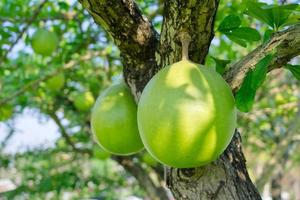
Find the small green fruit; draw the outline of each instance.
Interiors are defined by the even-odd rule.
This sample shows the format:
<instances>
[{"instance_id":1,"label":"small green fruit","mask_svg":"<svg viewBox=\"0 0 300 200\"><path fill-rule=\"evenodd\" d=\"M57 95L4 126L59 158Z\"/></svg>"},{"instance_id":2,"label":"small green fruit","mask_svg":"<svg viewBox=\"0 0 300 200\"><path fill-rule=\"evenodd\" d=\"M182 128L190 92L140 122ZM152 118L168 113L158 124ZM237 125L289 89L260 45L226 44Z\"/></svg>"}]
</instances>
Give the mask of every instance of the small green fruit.
<instances>
[{"instance_id":1,"label":"small green fruit","mask_svg":"<svg viewBox=\"0 0 300 200\"><path fill-rule=\"evenodd\" d=\"M76 96L74 102L75 107L80 111L86 111L90 110L90 109L93 105L95 100L91 92L84 92L86 93L82 93Z\"/></svg>"},{"instance_id":2,"label":"small green fruit","mask_svg":"<svg viewBox=\"0 0 300 200\"><path fill-rule=\"evenodd\" d=\"M125 83L121 83L112 86L105 90L98 98L93 108L91 118L91 126L95 139L100 146L104 149L114 154L121 155L128 155L133 154L143 149L143 145L140 138L137 126L137 117L136 119L137 111L137 107L133 97L130 91Z\"/></svg>"},{"instance_id":3,"label":"small green fruit","mask_svg":"<svg viewBox=\"0 0 300 200\"><path fill-rule=\"evenodd\" d=\"M5 121L11 118L13 114L13 106L9 105L3 105L5 106L1 106L0 111L0 121Z\"/></svg>"},{"instance_id":4,"label":"small green fruit","mask_svg":"<svg viewBox=\"0 0 300 200\"><path fill-rule=\"evenodd\" d=\"M52 90L50 91L56 92L60 91L63 87L65 83L65 77L63 73L61 73L51 78L46 81L46 85L47 89Z\"/></svg>"},{"instance_id":5,"label":"small green fruit","mask_svg":"<svg viewBox=\"0 0 300 200\"><path fill-rule=\"evenodd\" d=\"M49 56L54 52L57 47L58 43L58 39L55 33L53 32L51 32L45 29L39 29L33 34L31 45L35 53L40 54L44 56Z\"/></svg>"},{"instance_id":6,"label":"small green fruit","mask_svg":"<svg viewBox=\"0 0 300 200\"><path fill-rule=\"evenodd\" d=\"M232 138L236 124L236 110L233 96L230 88L221 76L212 69L199 65L187 60L183 60L163 69L154 76L146 86L141 96L138 107L138 125L141 137L146 149L151 155L162 163L177 168L189 168L201 166L209 163L216 159L225 150Z\"/></svg>"},{"instance_id":7,"label":"small green fruit","mask_svg":"<svg viewBox=\"0 0 300 200\"><path fill-rule=\"evenodd\" d=\"M285 103L289 101L287 100L286 100L282 94L278 93L275 95L275 101L277 105L280 105Z\"/></svg>"}]
</instances>

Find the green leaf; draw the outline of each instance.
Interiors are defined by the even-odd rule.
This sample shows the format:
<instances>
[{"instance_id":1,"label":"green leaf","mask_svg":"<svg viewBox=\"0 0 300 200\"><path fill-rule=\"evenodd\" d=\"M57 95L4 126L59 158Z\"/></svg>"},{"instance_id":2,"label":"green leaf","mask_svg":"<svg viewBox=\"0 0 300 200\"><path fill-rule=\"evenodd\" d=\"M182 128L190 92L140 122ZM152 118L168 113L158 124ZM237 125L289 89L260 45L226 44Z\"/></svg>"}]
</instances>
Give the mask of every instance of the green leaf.
<instances>
[{"instance_id":1,"label":"green leaf","mask_svg":"<svg viewBox=\"0 0 300 200\"><path fill-rule=\"evenodd\" d=\"M265 79L268 69L268 67L271 61L272 61L273 55L271 54L269 54L266 56L257 63L253 71L252 84L252 88L256 90L262 85Z\"/></svg>"},{"instance_id":2,"label":"green leaf","mask_svg":"<svg viewBox=\"0 0 300 200\"><path fill-rule=\"evenodd\" d=\"M278 6L271 8L273 20L274 25L276 28L277 29L286 22L288 18L291 13L292 12L287 12L279 7L280 6Z\"/></svg>"},{"instance_id":3,"label":"green leaf","mask_svg":"<svg viewBox=\"0 0 300 200\"><path fill-rule=\"evenodd\" d=\"M256 91L256 90L252 88L252 83L251 85L253 74L252 70L249 70L247 74L241 86L241 87L236 94L235 97L236 104L238 109L243 112L249 112L252 108L254 102Z\"/></svg>"},{"instance_id":4,"label":"green leaf","mask_svg":"<svg viewBox=\"0 0 300 200\"><path fill-rule=\"evenodd\" d=\"M216 58L212 56L211 57L215 62L216 66L214 67L216 67L216 71L220 74L222 75L225 71L225 69L228 63L230 63L230 60L224 60Z\"/></svg>"},{"instance_id":5,"label":"green leaf","mask_svg":"<svg viewBox=\"0 0 300 200\"><path fill-rule=\"evenodd\" d=\"M285 25L289 18L290 14L292 14L292 11L296 10L298 6L297 4L279 5L269 5L264 3L256 2L255 2L251 0L247 0L246 3L247 4L247 8L245 11L245 13L267 24L271 27L277 29L282 26Z\"/></svg>"},{"instance_id":6,"label":"green leaf","mask_svg":"<svg viewBox=\"0 0 300 200\"><path fill-rule=\"evenodd\" d=\"M272 15L274 23L274 25L277 29L283 25L287 22L289 17L292 13L298 6L297 4L289 4L287 5L275 5L265 6L266 8L264 9L268 9L272 11Z\"/></svg>"},{"instance_id":7,"label":"green leaf","mask_svg":"<svg viewBox=\"0 0 300 200\"><path fill-rule=\"evenodd\" d=\"M2 29L0 29L0 36L1 34L2 38L6 38L5 39L10 37L11 35L11 34Z\"/></svg>"},{"instance_id":8,"label":"green leaf","mask_svg":"<svg viewBox=\"0 0 300 200\"><path fill-rule=\"evenodd\" d=\"M272 36L273 32L271 29L267 29L264 34L263 39L263 43L265 43L270 40L271 36Z\"/></svg>"},{"instance_id":9,"label":"green leaf","mask_svg":"<svg viewBox=\"0 0 300 200\"><path fill-rule=\"evenodd\" d=\"M300 23L300 14L295 12L294 14L293 12L282 26L286 26L293 25L299 23Z\"/></svg>"},{"instance_id":10,"label":"green leaf","mask_svg":"<svg viewBox=\"0 0 300 200\"><path fill-rule=\"evenodd\" d=\"M295 65L287 64L286 68L289 70L290 70L290 71L296 78L296 79L300 81L300 65Z\"/></svg>"},{"instance_id":11,"label":"green leaf","mask_svg":"<svg viewBox=\"0 0 300 200\"><path fill-rule=\"evenodd\" d=\"M233 36L247 41L258 41L262 38L261 37L258 31L255 29L248 27L241 27L239 28L233 29L228 32L224 33L227 35Z\"/></svg>"},{"instance_id":12,"label":"green leaf","mask_svg":"<svg viewBox=\"0 0 300 200\"><path fill-rule=\"evenodd\" d=\"M218 28L219 31L230 30L236 28L238 28L240 26L241 22L240 18L236 15L230 15L226 17L225 17L221 23L220 24Z\"/></svg>"},{"instance_id":13,"label":"green leaf","mask_svg":"<svg viewBox=\"0 0 300 200\"><path fill-rule=\"evenodd\" d=\"M273 57L272 53L267 55L257 63L254 69L255 70L249 70L243 82L241 87L238 92L237 92L235 97L236 101L237 108L242 112L246 112L250 111L253 105L255 98L256 90L261 86L265 79L267 72L267 68L271 61Z\"/></svg>"},{"instance_id":14,"label":"green leaf","mask_svg":"<svg viewBox=\"0 0 300 200\"><path fill-rule=\"evenodd\" d=\"M262 7L267 5L268 4L257 2L252 1L254 0L247 0L246 3L247 9L246 7L245 13L250 16L255 18L262 22L264 22L273 28L273 21L272 14L271 10L262 9Z\"/></svg>"},{"instance_id":15,"label":"green leaf","mask_svg":"<svg viewBox=\"0 0 300 200\"><path fill-rule=\"evenodd\" d=\"M58 2L58 4L60 8L60 9L65 10L66 10L70 7L69 6L66 2L61 1L63 2Z\"/></svg>"},{"instance_id":16,"label":"green leaf","mask_svg":"<svg viewBox=\"0 0 300 200\"><path fill-rule=\"evenodd\" d=\"M238 37L231 35L227 35L226 33L226 35L229 39L243 47L247 47L247 45L245 41L246 40L243 40Z\"/></svg>"}]
</instances>

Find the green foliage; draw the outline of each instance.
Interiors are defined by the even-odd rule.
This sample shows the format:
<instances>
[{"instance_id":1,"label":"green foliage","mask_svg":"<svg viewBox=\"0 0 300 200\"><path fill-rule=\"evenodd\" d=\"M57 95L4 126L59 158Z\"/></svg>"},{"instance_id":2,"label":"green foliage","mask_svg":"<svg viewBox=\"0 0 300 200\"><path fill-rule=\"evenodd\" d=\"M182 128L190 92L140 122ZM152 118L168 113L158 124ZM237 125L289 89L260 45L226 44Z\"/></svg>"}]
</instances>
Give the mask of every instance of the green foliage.
<instances>
[{"instance_id":1,"label":"green foliage","mask_svg":"<svg viewBox=\"0 0 300 200\"><path fill-rule=\"evenodd\" d=\"M261 86L265 79L269 65L272 60L273 56L269 54L259 61L256 65L254 69L249 71L246 76L240 88L235 97L237 106L240 111L246 112L250 111L253 105L257 89Z\"/></svg>"},{"instance_id":2,"label":"green foliage","mask_svg":"<svg viewBox=\"0 0 300 200\"><path fill-rule=\"evenodd\" d=\"M300 80L300 65L294 65L288 64L286 67L294 76L296 79Z\"/></svg>"},{"instance_id":3,"label":"green foliage","mask_svg":"<svg viewBox=\"0 0 300 200\"><path fill-rule=\"evenodd\" d=\"M124 171L116 167L116 163L110 160L103 161L96 158L89 158L86 156L79 157L75 154L71 152L66 152L65 149L59 148L55 150L37 150L33 152L28 152L21 155L17 154L11 161L8 161L10 166L4 167L7 171L6 177L14 178L14 176L18 175L20 180L17 189L6 193L3 195L8 199L16 199L24 197L24 193L27 199L44 199L51 196L51 199L62 199L65 193L69 192L71 196L70 199L85 199L95 197L101 197L105 199L115 199L124 198L128 195L128 191L130 191L138 196L143 195L143 192L138 189L136 180L129 183L125 180L129 175ZM113 192L119 189L119 193Z\"/></svg>"},{"instance_id":4,"label":"green foliage","mask_svg":"<svg viewBox=\"0 0 300 200\"><path fill-rule=\"evenodd\" d=\"M11 105L7 104L0 107L0 121L5 121L11 118L13 114L13 106Z\"/></svg>"},{"instance_id":5,"label":"green foliage","mask_svg":"<svg viewBox=\"0 0 300 200\"><path fill-rule=\"evenodd\" d=\"M241 23L241 22L240 18L236 15L230 15L225 18L224 19L219 26L218 30L224 34L231 40L244 47L247 47L247 42L259 41L261 37L258 31L255 29L248 27L240 27Z\"/></svg>"},{"instance_id":6,"label":"green foliage","mask_svg":"<svg viewBox=\"0 0 300 200\"><path fill-rule=\"evenodd\" d=\"M271 37L273 32L273 30L269 29L267 29L264 34L263 39L263 43L267 42L267 40L268 42Z\"/></svg>"},{"instance_id":7,"label":"green foliage","mask_svg":"<svg viewBox=\"0 0 300 200\"><path fill-rule=\"evenodd\" d=\"M241 113L238 123L241 131L248 134L243 134L243 145L247 154L247 163L250 171L250 175L253 181L259 181L266 178L267 182L272 177L276 170L280 169L284 176L287 173L291 172L299 167L299 144L296 139L298 137L299 133L297 126L299 119L299 104L300 90L296 79L292 78L291 74L285 70L276 73L277 75L275 79L274 76L267 76L266 80L257 92L256 102L253 106L253 110L248 113ZM289 185L283 186L284 190L291 194L294 194ZM266 170L264 173L257 175L257 167L261 167ZM264 168L268 166L273 166L270 168ZM271 163L273 159L276 163Z\"/></svg>"},{"instance_id":8,"label":"green foliage","mask_svg":"<svg viewBox=\"0 0 300 200\"><path fill-rule=\"evenodd\" d=\"M276 31L280 28L286 26L294 24L299 23L299 16L298 4L290 4L284 5L268 4L260 2L253 0L246 0L241 3L240 10L244 9L244 13L239 14L231 12L232 13L223 19L218 27L218 31L226 35L229 39L243 47L247 47L247 43L259 41L261 38L260 33L255 29L251 27L245 26L239 27L243 24L245 16L243 14L250 16L256 19L272 28L272 30L267 30L264 35L263 40L265 42L270 38L272 31Z\"/></svg>"},{"instance_id":9,"label":"green foliage","mask_svg":"<svg viewBox=\"0 0 300 200\"><path fill-rule=\"evenodd\" d=\"M234 14L230 15L225 18L224 19L220 24L218 28L218 30L222 32L223 31L230 31L230 30L238 28L241 24L241 20L240 17Z\"/></svg>"},{"instance_id":10,"label":"green foliage","mask_svg":"<svg viewBox=\"0 0 300 200\"><path fill-rule=\"evenodd\" d=\"M249 70L239 90L236 94L235 98L237 107L240 111L245 112L249 112L247 111L251 110L252 106L253 105L256 91L253 87L252 89L253 75L253 70Z\"/></svg>"},{"instance_id":11,"label":"green foliage","mask_svg":"<svg viewBox=\"0 0 300 200\"><path fill-rule=\"evenodd\" d=\"M230 60L224 60L216 58L212 56L211 57L215 62L215 68L218 73L222 75L225 71L227 64L231 63L230 62Z\"/></svg>"},{"instance_id":12,"label":"green foliage","mask_svg":"<svg viewBox=\"0 0 300 200\"><path fill-rule=\"evenodd\" d=\"M296 8L298 7L298 4L278 5L269 5L265 3L257 2L256 2L252 0L247 0L246 3L247 8L245 11L245 13L267 24L272 28L275 30L277 30L281 27L286 25L290 25L290 23L287 23L292 12L296 12Z\"/></svg>"}]
</instances>

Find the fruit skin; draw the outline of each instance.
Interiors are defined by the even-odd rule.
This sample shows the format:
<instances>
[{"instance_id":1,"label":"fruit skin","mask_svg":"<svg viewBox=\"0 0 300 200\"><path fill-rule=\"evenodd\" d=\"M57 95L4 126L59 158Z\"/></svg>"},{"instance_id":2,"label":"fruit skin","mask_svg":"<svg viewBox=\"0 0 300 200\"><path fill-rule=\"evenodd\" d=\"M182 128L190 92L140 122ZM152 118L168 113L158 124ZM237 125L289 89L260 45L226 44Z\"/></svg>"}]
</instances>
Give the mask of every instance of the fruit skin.
<instances>
[{"instance_id":1,"label":"fruit skin","mask_svg":"<svg viewBox=\"0 0 300 200\"><path fill-rule=\"evenodd\" d=\"M63 73L61 73L57 75L53 77L52 77L46 81L46 87L50 90L54 92L56 92L60 91L63 87L65 83L65 77Z\"/></svg>"},{"instance_id":2,"label":"fruit skin","mask_svg":"<svg viewBox=\"0 0 300 200\"><path fill-rule=\"evenodd\" d=\"M91 126L94 137L98 144L105 150L114 154L121 155L129 155L138 152L143 149L143 145L139 135L137 124L137 107L133 97L130 91L125 83L119 83L121 84L116 84L108 88L98 97L96 102L93 108L91 118Z\"/></svg>"},{"instance_id":3,"label":"fruit skin","mask_svg":"<svg viewBox=\"0 0 300 200\"><path fill-rule=\"evenodd\" d=\"M142 140L147 150L151 155L162 163L166 165L178 168L189 168L201 166L209 163L214 160L226 149L232 138L236 124L236 110L233 96L230 88L221 76L212 69L194 63L186 60L184 60L163 69L154 76L146 86L141 96L138 108L138 126Z\"/></svg>"},{"instance_id":4,"label":"fruit skin","mask_svg":"<svg viewBox=\"0 0 300 200\"><path fill-rule=\"evenodd\" d=\"M12 117L13 113L13 106L9 105L3 105L5 106L1 106L0 109L0 121L5 121Z\"/></svg>"},{"instance_id":5,"label":"fruit skin","mask_svg":"<svg viewBox=\"0 0 300 200\"><path fill-rule=\"evenodd\" d=\"M156 160L147 152L146 151L142 157L143 162L144 162L150 166L156 166L158 164Z\"/></svg>"},{"instance_id":6,"label":"fruit skin","mask_svg":"<svg viewBox=\"0 0 300 200\"><path fill-rule=\"evenodd\" d=\"M49 56L54 52L57 47L58 43L58 39L55 33L53 32L51 32L45 29L38 29L34 34L32 38L31 45L35 53L45 56Z\"/></svg>"},{"instance_id":7,"label":"fruit skin","mask_svg":"<svg viewBox=\"0 0 300 200\"><path fill-rule=\"evenodd\" d=\"M76 96L74 102L75 107L80 111L86 111L90 110L93 105L95 101L95 100L91 92L86 92L82 93Z\"/></svg>"},{"instance_id":8,"label":"fruit skin","mask_svg":"<svg viewBox=\"0 0 300 200\"><path fill-rule=\"evenodd\" d=\"M93 149L93 156L98 159L100 160L104 160L108 159L111 155L111 154L103 149L97 145L97 147L96 145Z\"/></svg>"}]
</instances>

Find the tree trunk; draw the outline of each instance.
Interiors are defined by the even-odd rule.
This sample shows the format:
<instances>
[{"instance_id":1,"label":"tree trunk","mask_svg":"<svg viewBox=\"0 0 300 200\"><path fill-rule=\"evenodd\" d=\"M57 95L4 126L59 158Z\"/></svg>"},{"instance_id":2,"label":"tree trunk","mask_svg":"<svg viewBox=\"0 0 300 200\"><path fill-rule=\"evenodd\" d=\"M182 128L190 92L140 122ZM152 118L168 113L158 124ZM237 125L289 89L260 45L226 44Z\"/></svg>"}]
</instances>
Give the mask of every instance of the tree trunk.
<instances>
[{"instance_id":1,"label":"tree trunk","mask_svg":"<svg viewBox=\"0 0 300 200\"><path fill-rule=\"evenodd\" d=\"M224 200L228 199L233 200L244 200L261 199L260 195L250 179L247 170L244 156L242 151L240 134L236 131L232 141L226 150L217 161L203 167L191 169L184 169L166 168L166 173L167 185L172 191L176 199L203 200L208 200L217 199Z\"/></svg>"}]
</instances>

